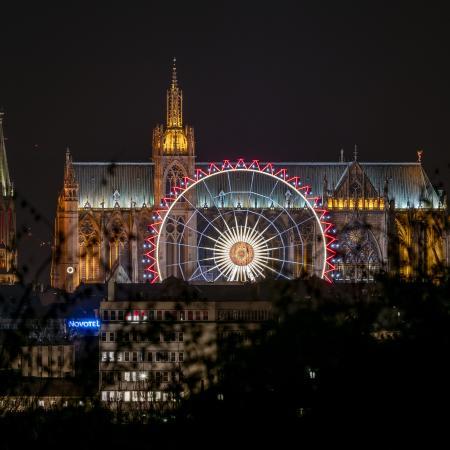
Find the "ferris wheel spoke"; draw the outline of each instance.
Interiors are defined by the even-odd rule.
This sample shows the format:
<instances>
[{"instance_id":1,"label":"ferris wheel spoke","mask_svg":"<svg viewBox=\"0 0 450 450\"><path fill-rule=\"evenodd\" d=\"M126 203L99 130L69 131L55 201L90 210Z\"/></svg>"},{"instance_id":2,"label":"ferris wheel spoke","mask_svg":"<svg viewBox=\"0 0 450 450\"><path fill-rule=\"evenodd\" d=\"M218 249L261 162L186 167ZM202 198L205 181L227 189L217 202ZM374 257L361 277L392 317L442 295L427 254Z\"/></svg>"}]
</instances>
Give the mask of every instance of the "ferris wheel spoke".
<instances>
[{"instance_id":1,"label":"ferris wheel spoke","mask_svg":"<svg viewBox=\"0 0 450 450\"><path fill-rule=\"evenodd\" d=\"M260 233L263 234L271 227L269 226L274 226L275 228L275 222L284 212L284 210L282 210L273 220L269 219L267 219L269 223L265 229Z\"/></svg>"},{"instance_id":2,"label":"ferris wheel spoke","mask_svg":"<svg viewBox=\"0 0 450 450\"><path fill-rule=\"evenodd\" d=\"M212 271L213 270L217 269L217 266L214 266L208 269L204 272L201 272L201 276L202 275L206 274ZM197 276L193 278L191 276L190 280L193 280L199 277Z\"/></svg>"},{"instance_id":3,"label":"ferris wheel spoke","mask_svg":"<svg viewBox=\"0 0 450 450\"><path fill-rule=\"evenodd\" d=\"M186 261L179 261L175 263L165 265L167 266L165 267L171 267L179 265L184 265L194 263L199 263L203 261L215 260L215 257L211 257L209 258L205 258L192 260Z\"/></svg>"},{"instance_id":4,"label":"ferris wheel spoke","mask_svg":"<svg viewBox=\"0 0 450 450\"><path fill-rule=\"evenodd\" d=\"M185 223L177 219L174 219L175 223L180 224L184 227L196 233L201 236L203 236L215 242L218 240L197 230L191 227L190 227Z\"/></svg>"},{"instance_id":5,"label":"ferris wheel spoke","mask_svg":"<svg viewBox=\"0 0 450 450\"><path fill-rule=\"evenodd\" d=\"M279 183L279 181L277 178L276 182L273 187L269 195L269 197L272 201L272 196L274 191L275 191L276 188Z\"/></svg>"},{"instance_id":6,"label":"ferris wheel spoke","mask_svg":"<svg viewBox=\"0 0 450 450\"><path fill-rule=\"evenodd\" d=\"M268 264L261 263L264 267L275 273L280 276L286 279L288 279L290 278L286 276L280 272L267 265Z\"/></svg>"},{"instance_id":7,"label":"ferris wheel spoke","mask_svg":"<svg viewBox=\"0 0 450 450\"><path fill-rule=\"evenodd\" d=\"M284 260L282 261L285 263L287 263L299 265L306 265L302 262L296 261ZM267 258L268 260L281 261L278 258L268 257Z\"/></svg>"},{"instance_id":8,"label":"ferris wheel spoke","mask_svg":"<svg viewBox=\"0 0 450 450\"><path fill-rule=\"evenodd\" d=\"M314 219L314 216L310 216L309 218L299 223L295 224L289 228L284 230L279 233L279 237L280 236L286 233L295 228L297 228L304 223L308 222L310 220ZM267 242L268 242L278 236L276 235L268 239Z\"/></svg>"},{"instance_id":9,"label":"ferris wheel spoke","mask_svg":"<svg viewBox=\"0 0 450 450\"><path fill-rule=\"evenodd\" d=\"M201 249L214 251L214 247L195 246L195 245L186 244L182 242L178 242L168 241L167 240L162 242L164 244L168 244L176 246L180 246L198 249Z\"/></svg>"},{"instance_id":10,"label":"ferris wheel spoke","mask_svg":"<svg viewBox=\"0 0 450 450\"><path fill-rule=\"evenodd\" d=\"M248 217L250 205L251 203L251 197L253 193L252 191L255 173L256 172L252 172L251 183L250 181L250 186L247 199L247 206L246 213L245 226L247 226Z\"/></svg>"},{"instance_id":11,"label":"ferris wheel spoke","mask_svg":"<svg viewBox=\"0 0 450 450\"><path fill-rule=\"evenodd\" d=\"M223 216L221 212L219 207L217 206L210 190L205 180L203 180L203 183L211 198L212 204L214 204L215 207L221 218L228 230L229 230L229 226L227 222Z\"/></svg>"},{"instance_id":12,"label":"ferris wheel spoke","mask_svg":"<svg viewBox=\"0 0 450 450\"><path fill-rule=\"evenodd\" d=\"M268 251L285 250L291 248L302 247L306 244L302 243L298 243L296 244L289 244L285 246L273 247L268 247Z\"/></svg>"},{"instance_id":13,"label":"ferris wheel spoke","mask_svg":"<svg viewBox=\"0 0 450 450\"><path fill-rule=\"evenodd\" d=\"M186 197L184 197L187 202L191 205L194 210L195 211L202 217L216 230L219 235L221 234L221 231L202 213L199 208L198 208ZM195 215L195 212L194 213Z\"/></svg>"}]
</instances>

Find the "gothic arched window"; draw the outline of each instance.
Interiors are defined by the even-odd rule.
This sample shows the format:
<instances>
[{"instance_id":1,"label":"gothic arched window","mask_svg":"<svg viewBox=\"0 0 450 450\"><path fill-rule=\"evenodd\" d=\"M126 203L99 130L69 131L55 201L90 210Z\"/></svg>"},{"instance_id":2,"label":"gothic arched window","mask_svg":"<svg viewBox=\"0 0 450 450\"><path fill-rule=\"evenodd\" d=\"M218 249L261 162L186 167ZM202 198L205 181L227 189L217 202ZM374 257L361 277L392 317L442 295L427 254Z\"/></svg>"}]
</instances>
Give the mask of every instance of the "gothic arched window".
<instances>
[{"instance_id":1,"label":"gothic arched window","mask_svg":"<svg viewBox=\"0 0 450 450\"><path fill-rule=\"evenodd\" d=\"M186 175L184 169L180 166L174 163L167 171L165 179L165 191L166 195L170 195L171 192L173 192L173 188L180 185Z\"/></svg>"},{"instance_id":2,"label":"gothic arched window","mask_svg":"<svg viewBox=\"0 0 450 450\"><path fill-rule=\"evenodd\" d=\"M381 260L374 236L366 226L357 223L346 227L343 231L339 239L340 247L340 253L336 256L337 262L338 280L351 282L368 281L373 281L375 274L381 269Z\"/></svg>"},{"instance_id":3,"label":"gothic arched window","mask_svg":"<svg viewBox=\"0 0 450 450\"><path fill-rule=\"evenodd\" d=\"M80 228L79 252L80 256L80 276L82 282L95 282L99 281L100 271L100 252L99 235L98 230L93 221L93 219L86 217L82 222Z\"/></svg>"}]
</instances>

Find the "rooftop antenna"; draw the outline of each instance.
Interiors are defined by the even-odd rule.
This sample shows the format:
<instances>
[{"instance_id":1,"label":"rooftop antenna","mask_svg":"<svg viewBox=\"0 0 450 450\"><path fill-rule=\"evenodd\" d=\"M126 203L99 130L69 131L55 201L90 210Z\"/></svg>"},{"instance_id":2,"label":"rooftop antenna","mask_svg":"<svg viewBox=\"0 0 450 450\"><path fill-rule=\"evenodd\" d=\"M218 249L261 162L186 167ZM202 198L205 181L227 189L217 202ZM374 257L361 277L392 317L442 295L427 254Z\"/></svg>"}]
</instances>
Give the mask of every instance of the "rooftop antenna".
<instances>
[{"instance_id":1,"label":"rooftop antenna","mask_svg":"<svg viewBox=\"0 0 450 450\"><path fill-rule=\"evenodd\" d=\"M354 161L357 161L358 153L358 149L356 144L355 143L354 150Z\"/></svg>"},{"instance_id":2,"label":"rooftop antenna","mask_svg":"<svg viewBox=\"0 0 450 450\"><path fill-rule=\"evenodd\" d=\"M340 151L340 162L343 163L344 161L344 151L343 147Z\"/></svg>"}]
</instances>

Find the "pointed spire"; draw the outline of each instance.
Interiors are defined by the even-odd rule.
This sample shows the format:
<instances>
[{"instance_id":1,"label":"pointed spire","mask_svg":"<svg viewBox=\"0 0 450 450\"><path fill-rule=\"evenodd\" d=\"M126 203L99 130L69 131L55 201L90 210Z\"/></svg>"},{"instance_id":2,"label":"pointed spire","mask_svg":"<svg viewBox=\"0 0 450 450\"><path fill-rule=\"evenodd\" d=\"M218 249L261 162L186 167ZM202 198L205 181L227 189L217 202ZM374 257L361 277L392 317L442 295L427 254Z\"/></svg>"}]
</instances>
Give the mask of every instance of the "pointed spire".
<instances>
[{"instance_id":1,"label":"pointed spire","mask_svg":"<svg viewBox=\"0 0 450 450\"><path fill-rule=\"evenodd\" d=\"M6 149L3 131L3 122L4 112L0 109L0 182L1 190L0 195L7 196L12 195L11 184L8 165L7 160Z\"/></svg>"},{"instance_id":2,"label":"pointed spire","mask_svg":"<svg viewBox=\"0 0 450 450\"><path fill-rule=\"evenodd\" d=\"M344 161L344 151L343 147L340 151L340 162L343 163Z\"/></svg>"},{"instance_id":3,"label":"pointed spire","mask_svg":"<svg viewBox=\"0 0 450 450\"><path fill-rule=\"evenodd\" d=\"M358 149L356 144L355 143L354 150L354 161L357 161L358 155Z\"/></svg>"},{"instance_id":4,"label":"pointed spire","mask_svg":"<svg viewBox=\"0 0 450 450\"><path fill-rule=\"evenodd\" d=\"M417 161L418 163L422 163L423 150L418 150L417 153Z\"/></svg>"},{"instance_id":5,"label":"pointed spire","mask_svg":"<svg viewBox=\"0 0 450 450\"><path fill-rule=\"evenodd\" d=\"M172 76L172 83L171 87L172 89L177 88L177 80L176 63L176 57L173 58Z\"/></svg>"},{"instance_id":6,"label":"pointed spire","mask_svg":"<svg viewBox=\"0 0 450 450\"><path fill-rule=\"evenodd\" d=\"M67 185L73 185L76 183L74 170L73 165L72 158L69 147L67 147L66 150L65 171L64 180L64 184Z\"/></svg>"},{"instance_id":7,"label":"pointed spire","mask_svg":"<svg viewBox=\"0 0 450 450\"><path fill-rule=\"evenodd\" d=\"M172 74L172 78L171 85L167 92L167 128L182 128L182 92L178 85L177 79L176 64L176 57L173 60Z\"/></svg>"}]
</instances>

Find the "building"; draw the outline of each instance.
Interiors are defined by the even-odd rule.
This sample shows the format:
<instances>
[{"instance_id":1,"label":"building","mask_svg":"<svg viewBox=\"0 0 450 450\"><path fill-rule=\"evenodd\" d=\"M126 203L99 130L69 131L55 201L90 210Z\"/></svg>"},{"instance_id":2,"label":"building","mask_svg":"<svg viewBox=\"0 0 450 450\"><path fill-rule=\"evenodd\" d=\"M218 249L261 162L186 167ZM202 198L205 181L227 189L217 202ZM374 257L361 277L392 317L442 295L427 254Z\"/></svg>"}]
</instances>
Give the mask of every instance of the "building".
<instances>
[{"instance_id":1,"label":"building","mask_svg":"<svg viewBox=\"0 0 450 450\"><path fill-rule=\"evenodd\" d=\"M261 324L273 318L273 305L258 283L244 286L235 283L190 285L172 277L159 284L117 284L100 306L101 317L99 370L100 374L100 399L113 407L138 402L143 406L174 402L186 393L196 392L207 386L218 377L216 360L221 354L221 343L231 337L243 339Z\"/></svg>"},{"instance_id":2,"label":"building","mask_svg":"<svg viewBox=\"0 0 450 450\"><path fill-rule=\"evenodd\" d=\"M99 305L105 294L102 285L98 291L95 287L81 288L69 295L64 292L16 284L2 286L0 296L0 410L18 410L37 406L48 407L78 404L88 398L96 397L98 388L98 361Z\"/></svg>"},{"instance_id":3,"label":"building","mask_svg":"<svg viewBox=\"0 0 450 450\"><path fill-rule=\"evenodd\" d=\"M165 126L157 125L153 132L151 160L144 162L76 162L67 150L63 187L57 203L51 276L52 287L73 291L82 283L97 283L112 280L122 283L158 282L172 275L190 282L252 281L262 277L293 278L309 275L349 282L372 281L377 272L384 271L409 279L441 276L449 262L448 238L445 226L447 212L444 194L433 187L422 165L420 151L416 162L398 163L360 161L356 147L351 160L345 160L343 150L337 162L309 162L267 163L241 160L207 163L195 162L195 144L193 127L186 126L183 117L183 98L174 64L171 83L167 93L167 114Z\"/></svg>"},{"instance_id":4,"label":"building","mask_svg":"<svg viewBox=\"0 0 450 450\"><path fill-rule=\"evenodd\" d=\"M14 188L10 178L3 129L3 121L4 113L0 110L0 284L9 284L17 282L16 268L17 268L16 231L16 215L14 197Z\"/></svg>"}]
</instances>

